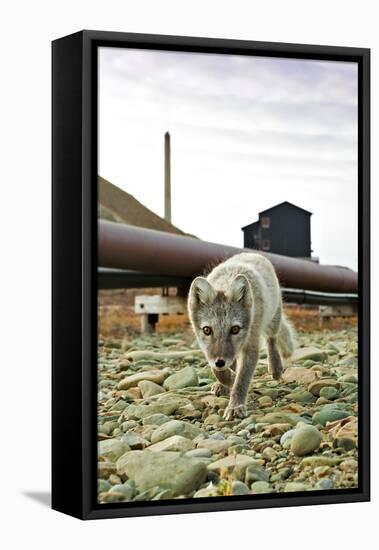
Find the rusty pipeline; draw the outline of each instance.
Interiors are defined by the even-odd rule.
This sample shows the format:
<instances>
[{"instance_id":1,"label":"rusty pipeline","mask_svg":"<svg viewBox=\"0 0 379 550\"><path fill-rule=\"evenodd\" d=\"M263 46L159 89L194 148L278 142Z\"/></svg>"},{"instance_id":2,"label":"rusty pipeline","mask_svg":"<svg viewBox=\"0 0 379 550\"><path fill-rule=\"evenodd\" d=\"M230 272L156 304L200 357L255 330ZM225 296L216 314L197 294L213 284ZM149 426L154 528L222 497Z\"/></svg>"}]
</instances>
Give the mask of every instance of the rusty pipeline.
<instances>
[{"instance_id":1,"label":"rusty pipeline","mask_svg":"<svg viewBox=\"0 0 379 550\"><path fill-rule=\"evenodd\" d=\"M275 269L281 285L286 287L324 292L345 293L356 293L358 288L358 278L357 273L347 268L335 266L323 266L308 260L299 259L275 254L234 247L200 240L195 238L142 228L130 225L116 223L103 220L99 220L98 229L98 265L101 267L132 270L191 278L205 272L230 256L243 252L256 252L265 256L271 261Z\"/></svg>"}]
</instances>

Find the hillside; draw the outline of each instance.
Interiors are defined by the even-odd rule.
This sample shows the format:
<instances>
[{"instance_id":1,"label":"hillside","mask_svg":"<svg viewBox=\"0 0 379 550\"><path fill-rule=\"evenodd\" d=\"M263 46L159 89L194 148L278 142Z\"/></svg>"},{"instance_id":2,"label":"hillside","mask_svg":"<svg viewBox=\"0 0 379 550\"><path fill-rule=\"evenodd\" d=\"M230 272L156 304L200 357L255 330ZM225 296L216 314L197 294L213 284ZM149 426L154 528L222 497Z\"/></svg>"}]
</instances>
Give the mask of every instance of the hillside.
<instances>
[{"instance_id":1,"label":"hillside","mask_svg":"<svg viewBox=\"0 0 379 550\"><path fill-rule=\"evenodd\" d=\"M150 210L130 194L121 189L100 176L98 176L98 218L121 223L125 223L141 227L177 234L185 235L185 233Z\"/></svg>"}]
</instances>

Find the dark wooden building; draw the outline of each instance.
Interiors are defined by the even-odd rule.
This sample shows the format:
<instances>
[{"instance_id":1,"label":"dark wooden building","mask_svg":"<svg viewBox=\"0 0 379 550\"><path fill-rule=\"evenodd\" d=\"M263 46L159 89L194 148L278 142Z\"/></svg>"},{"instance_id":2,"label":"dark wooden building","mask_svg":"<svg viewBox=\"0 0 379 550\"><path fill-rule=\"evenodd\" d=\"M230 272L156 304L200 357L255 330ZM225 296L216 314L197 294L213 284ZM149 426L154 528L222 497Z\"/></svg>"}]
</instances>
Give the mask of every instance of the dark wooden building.
<instances>
[{"instance_id":1,"label":"dark wooden building","mask_svg":"<svg viewBox=\"0 0 379 550\"><path fill-rule=\"evenodd\" d=\"M244 235L244 247L294 257L311 258L311 247L310 218L312 213L289 202L285 201L259 213L259 220L242 228Z\"/></svg>"}]
</instances>

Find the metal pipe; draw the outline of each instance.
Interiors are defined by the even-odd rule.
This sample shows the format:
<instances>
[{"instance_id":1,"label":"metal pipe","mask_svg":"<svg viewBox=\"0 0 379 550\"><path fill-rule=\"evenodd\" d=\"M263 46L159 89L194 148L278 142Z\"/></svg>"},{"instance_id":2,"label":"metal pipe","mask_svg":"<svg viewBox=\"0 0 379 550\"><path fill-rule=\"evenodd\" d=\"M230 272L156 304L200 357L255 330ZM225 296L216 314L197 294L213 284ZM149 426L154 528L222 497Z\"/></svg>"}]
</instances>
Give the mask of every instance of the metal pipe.
<instances>
[{"instance_id":1,"label":"metal pipe","mask_svg":"<svg viewBox=\"0 0 379 550\"><path fill-rule=\"evenodd\" d=\"M200 240L190 237L172 234L129 225L99 220L98 245L98 265L102 267L137 270L149 273L161 273L192 278L233 255L242 252L252 252L252 250L233 247ZM341 293L357 293L358 283L357 273L347 268L332 266L323 266L310 261L267 253L254 251L265 256L272 262L282 286L292 288Z\"/></svg>"},{"instance_id":2,"label":"metal pipe","mask_svg":"<svg viewBox=\"0 0 379 550\"><path fill-rule=\"evenodd\" d=\"M165 275L139 272L130 270L113 269L100 267L98 270L98 286L100 289L149 288L174 287L181 289L186 293L188 291L192 278L180 277L173 275ZM282 288L282 296L285 303L289 303L313 305L357 305L358 301L358 294L342 294L321 292Z\"/></svg>"},{"instance_id":3,"label":"metal pipe","mask_svg":"<svg viewBox=\"0 0 379 550\"><path fill-rule=\"evenodd\" d=\"M282 296L284 303L293 303L297 304L337 306L346 305L358 305L358 295L350 293L351 294L333 293L300 290L294 289L282 288Z\"/></svg>"}]
</instances>

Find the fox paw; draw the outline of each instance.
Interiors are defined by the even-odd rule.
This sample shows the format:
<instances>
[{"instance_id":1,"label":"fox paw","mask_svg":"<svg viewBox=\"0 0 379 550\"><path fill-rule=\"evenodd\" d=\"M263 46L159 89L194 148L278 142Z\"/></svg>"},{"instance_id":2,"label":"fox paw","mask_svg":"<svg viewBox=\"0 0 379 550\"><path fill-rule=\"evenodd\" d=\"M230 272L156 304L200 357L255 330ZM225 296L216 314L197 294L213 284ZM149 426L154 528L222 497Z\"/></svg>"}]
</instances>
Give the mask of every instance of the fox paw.
<instances>
[{"instance_id":1,"label":"fox paw","mask_svg":"<svg viewBox=\"0 0 379 550\"><path fill-rule=\"evenodd\" d=\"M245 405L232 406L228 405L225 410L223 417L226 420L232 420L236 418L245 418L247 415L247 413Z\"/></svg>"},{"instance_id":2,"label":"fox paw","mask_svg":"<svg viewBox=\"0 0 379 550\"><path fill-rule=\"evenodd\" d=\"M283 370L282 366L278 366L280 365L274 367L273 369L270 365L269 368L269 372L274 380L280 380L282 375Z\"/></svg>"},{"instance_id":3,"label":"fox paw","mask_svg":"<svg viewBox=\"0 0 379 550\"><path fill-rule=\"evenodd\" d=\"M281 378L282 374L282 370L278 371L277 369L276 371L272 371L271 374L273 379L277 381L279 381Z\"/></svg>"},{"instance_id":4,"label":"fox paw","mask_svg":"<svg viewBox=\"0 0 379 550\"><path fill-rule=\"evenodd\" d=\"M217 396L225 396L229 395L229 388L228 388L220 383L216 382L212 385L211 389L211 393L212 393Z\"/></svg>"}]
</instances>

